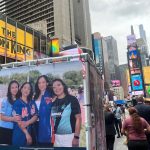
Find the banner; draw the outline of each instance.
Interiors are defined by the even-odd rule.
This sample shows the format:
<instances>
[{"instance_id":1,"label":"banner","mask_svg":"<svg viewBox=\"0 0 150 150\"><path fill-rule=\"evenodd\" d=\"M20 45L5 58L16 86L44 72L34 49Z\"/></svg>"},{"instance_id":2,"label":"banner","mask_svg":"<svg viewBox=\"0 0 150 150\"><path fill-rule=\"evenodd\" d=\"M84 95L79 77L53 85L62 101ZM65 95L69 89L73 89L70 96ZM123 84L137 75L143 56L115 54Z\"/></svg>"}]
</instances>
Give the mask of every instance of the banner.
<instances>
[{"instance_id":1,"label":"banner","mask_svg":"<svg viewBox=\"0 0 150 150\"><path fill-rule=\"evenodd\" d=\"M86 146L86 137L85 132L86 134L85 121L85 110L86 108L84 106L85 102L84 97L84 90L82 72L82 63L79 61L75 61L71 62L56 63L50 64L42 64L35 66L25 66L14 68L1 69L0 74L0 99L1 101L8 98L7 97L8 87L9 83L13 80L15 80L19 83L20 87L24 82L28 81L32 84L35 94L35 84L37 81L38 77L42 75L46 75L48 77L49 81L48 85L53 91L52 82L57 78L61 79L66 85L67 85L69 94L75 97L79 103L81 110L81 117L82 119L80 132L79 147L81 147L85 148ZM68 119L62 117L64 120L66 119L66 121L64 121L65 125L67 122L69 125ZM70 120L72 122L73 126L75 126L74 121ZM65 130L70 129L65 126ZM62 121L59 125L61 124L63 127L63 123ZM75 106L71 106L75 108L77 107ZM61 114L65 114L65 110L64 112ZM54 110L53 107L52 110ZM66 111L68 111L67 108Z\"/></svg>"},{"instance_id":2,"label":"banner","mask_svg":"<svg viewBox=\"0 0 150 150\"><path fill-rule=\"evenodd\" d=\"M111 81L112 87L119 87L120 85L120 80L113 80Z\"/></svg>"},{"instance_id":3,"label":"banner","mask_svg":"<svg viewBox=\"0 0 150 150\"><path fill-rule=\"evenodd\" d=\"M33 35L25 31L25 29L20 29L20 28L10 24L11 23L6 23L5 21L1 20L0 21L0 55L5 56L5 52L8 58L16 59L20 61L29 60L33 60ZM5 50L6 48L6 52Z\"/></svg>"}]
</instances>

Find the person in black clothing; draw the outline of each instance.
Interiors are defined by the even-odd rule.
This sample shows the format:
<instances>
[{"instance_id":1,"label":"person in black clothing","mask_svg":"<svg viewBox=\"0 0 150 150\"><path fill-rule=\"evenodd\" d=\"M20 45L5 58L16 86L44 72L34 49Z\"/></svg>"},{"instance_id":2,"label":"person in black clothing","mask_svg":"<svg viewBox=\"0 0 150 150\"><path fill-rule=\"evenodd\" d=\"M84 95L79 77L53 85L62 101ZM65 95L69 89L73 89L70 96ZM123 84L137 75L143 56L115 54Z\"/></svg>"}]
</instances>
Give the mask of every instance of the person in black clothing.
<instances>
[{"instance_id":1,"label":"person in black clothing","mask_svg":"<svg viewBox=\"0 0 150 150\"><path fill-rule=\"evenodd\" d=\"M81 112L79 103L77 98L76 97L69 94L68 91L67 85L60 79L56 79L52 81L53 92L55 93L53 93L56 97L55 101L53 103L51 111L51 115L54 122L55 140L54 146L57 147L79 147L81 124Z\"/></svg>"},{"instance_id":2,"label":"person in black clothing","mask_svg":"<svg viewBox=\"0 0 150 150\"><path fill-rule=\"evenodd\" d=\"M139 116L143 118L150 124L150 106L145 104L144 102L144 98L141 96L137 98L137 105L135 107L137 111ZM150 133L146 133L148 144L149 142L149 150L150 150Z\"/></svg>"},{"instance_id":3,"label":"person in black clothing","mask_svg":"<svg viewBox=\"0 0 150 150\"><path fill-rule=\"evenodd\" d=\"M132 99L132 105L135 106L137 105L137 101L135 96L133 96Z\"/></svg>"},{"instance_id":4,"label":"person in black clothing","mask_svg":"<svg viewBox=\"0 0 150 150\"><path fill-rule=\"evenodd\" d=\"M105 124L106 134L106 138L107 150L113 150L115 139L115 135L116 133L114 125L115 123L115 118L114 114L110 111L109 106L106 105L105 108L105 113L104 111L105 117Z\"/></svg>"}]
</instances>

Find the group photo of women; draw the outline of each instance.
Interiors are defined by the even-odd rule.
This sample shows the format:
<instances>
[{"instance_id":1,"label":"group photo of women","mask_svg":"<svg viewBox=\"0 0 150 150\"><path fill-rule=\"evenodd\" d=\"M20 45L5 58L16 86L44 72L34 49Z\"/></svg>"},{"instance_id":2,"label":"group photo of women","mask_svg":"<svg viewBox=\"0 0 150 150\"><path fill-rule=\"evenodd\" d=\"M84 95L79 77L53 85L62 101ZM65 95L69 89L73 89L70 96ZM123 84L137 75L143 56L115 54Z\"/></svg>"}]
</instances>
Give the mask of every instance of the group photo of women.
<instances>
[{"instance_id":1,"label":"group photo of women","mask_svg":"<svg viewBox=\"0 0 150 150\"><path fill-rule=\"evenodd\" d=\"M67 86L63 80L59 78L54 79L50 82L48 77L45 75L40 75L37 79L34 85L29 82L25 82L21 85L17 80L13 80L9 82L7 92L7 96L3 98L0 102L0 144L5 145L20 146L24 147L28 146L49 147L79 147L80 134L82 119L81 115L81 111L79 101L76 96L71 95L69 91Z\"/></svg>"}]
</instances>

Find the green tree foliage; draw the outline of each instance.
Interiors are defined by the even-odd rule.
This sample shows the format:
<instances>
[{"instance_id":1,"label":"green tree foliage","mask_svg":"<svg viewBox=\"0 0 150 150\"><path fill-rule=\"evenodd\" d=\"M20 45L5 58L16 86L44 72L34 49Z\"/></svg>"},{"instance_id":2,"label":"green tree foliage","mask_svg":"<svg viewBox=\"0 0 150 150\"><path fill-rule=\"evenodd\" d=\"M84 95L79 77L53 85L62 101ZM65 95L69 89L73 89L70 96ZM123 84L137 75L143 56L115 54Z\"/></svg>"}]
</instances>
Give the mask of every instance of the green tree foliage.
<instances>
[{"instance_id":1,"label":"green tree foliage","mask_svg":"<svg viewBox=\"0 0 150 150\"><path fill-rule=\"evenodd\" d=\"M18 82L21 86L21 84L27 81L27 73L23 73L19 74L21 73L15 73L17 74L12 74L14 75L10 76L9 82L13 80L19 81Z\"/></svg>"},{"instance_id":2,"label":"green tree foliage","mask_svg":"<svg viewBox=\"0 0 150 150\"><path fill-rule=\"evenodd\" d=\"M0 84L7 84L8 83L10 79L9 80L8 76L4 76L0 77Z\"/></svg>"},{"instance_id":3,"label":"green tree foliage","mask_svg":"<svg viewBox=\"0 0 150 150\"><path fill-rule=\"evenodd\" d=\"M51 84L52 82L56 77L55 77L50 73L46 74L46 75L48 78L50 82Z\"/></svg>"},{"instance_id":4,"label":"green tree foliage","mask_svg":"<svg viewBox=\"0 0 150 150\"><path fill-rule=\"evenodd\" d=\"M83 85L83 80L82 76L81 71L70 71L65 73L64 72L63 79L65 83L66 83L68 87L74 86L79 87L82 83Z\"/></svg>"},{"instance_id":5,"label":"green tree foliage","mask_svg":"<svg viewBox=\"0 0 150 150\"><path fill-rule=\"evenodd\" d=\"M38 77L42 75L38 70L33 70L29 72L29 81L32 85L34 87L36 82L38 78Z\"/></svg>"}]
</instances>

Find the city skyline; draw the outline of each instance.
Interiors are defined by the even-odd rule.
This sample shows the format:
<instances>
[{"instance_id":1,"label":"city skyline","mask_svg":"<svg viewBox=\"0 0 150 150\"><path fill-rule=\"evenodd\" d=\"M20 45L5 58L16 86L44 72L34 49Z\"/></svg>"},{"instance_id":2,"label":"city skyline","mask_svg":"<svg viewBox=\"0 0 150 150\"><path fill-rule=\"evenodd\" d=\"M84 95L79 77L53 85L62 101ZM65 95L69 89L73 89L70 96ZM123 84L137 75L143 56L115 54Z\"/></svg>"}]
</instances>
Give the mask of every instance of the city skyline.
<instances>
[{"instance_id":1,"label":"city skyline","mask_svg":"<svg viewBox=\"0 0 150 150\"><path fill-rule=\"evenodd\" d=\"M127 51L127 42L126 37L131 34L131 25L133 25L136 37L136 38L140 38L139 31L139 24L143 24L147 37L147 42L149 47L150 35L150 31L149 27L150 23L148 20L150 15L148 15L150 11L149 9L150 3L150 1L138 0L132 0L134 1L126 0L127 1L121 0L101 0L100 4L98 0L89 0L90 6L91 21L92 27L92 32L100 32L102 36L106 37L112 35L117 41L119 60L119 64L123 64L127 63L127 59L126 55ZM144 12L143 10L144 7Z\"/></svg>"}]
</instances>

